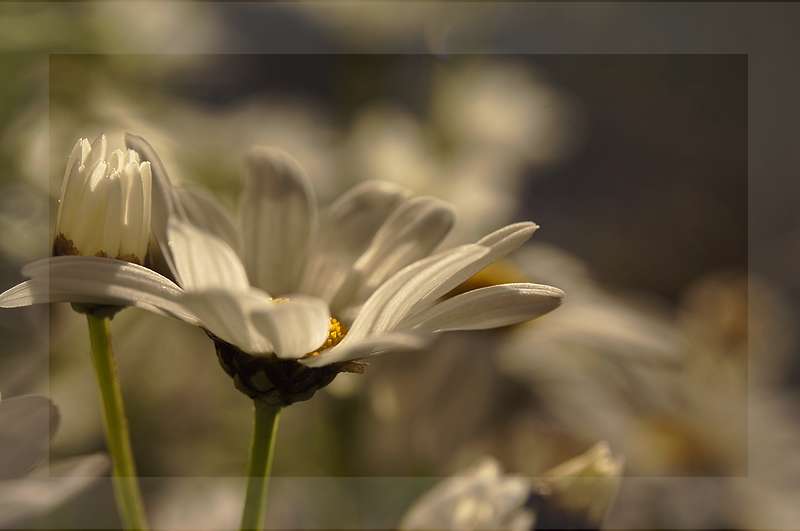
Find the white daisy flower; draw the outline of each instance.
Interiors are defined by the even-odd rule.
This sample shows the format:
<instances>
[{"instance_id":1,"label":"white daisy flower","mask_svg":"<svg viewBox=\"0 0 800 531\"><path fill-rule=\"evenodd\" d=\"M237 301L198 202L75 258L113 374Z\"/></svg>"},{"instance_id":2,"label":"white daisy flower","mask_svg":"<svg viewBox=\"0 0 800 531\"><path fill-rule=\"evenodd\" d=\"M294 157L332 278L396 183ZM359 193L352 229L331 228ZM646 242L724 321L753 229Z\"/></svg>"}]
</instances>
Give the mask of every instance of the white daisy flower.
<instances>
[{"instance_id":1,"label":"white daisy flower","mask_svg":"<svg viewBox=\"0 0 800 531\"><path fill-rule=\"evenodd\" d=\"M352 362L385 352L421 348L429 335L445 331L485 329L507 325L539 316L559 306L564 292L551 286L521 283L493 286L445 298L450 291L480 270L521 246L538 227L531 222L509 225L471 244L436 252L454 222L451 207L431 197L412 197L404 190L381 182L362 183L319 213L309 182L297 163L282 152L254 148L248 160L248 173L241 205L240 229L210 196L190 188L172 186L155 151L144 139L128 134L127 144L153 165L152 232L174 281L138 264L100 258L59 256L35 262L22 269L28 280L0 295L0 306L11 307L62 301L135 306L178 318L206 329L215 341L223 368L233 376L238 388L253 398L284 405L307 398L341 371L357 369Z\"/></svg>"}]
</instances>

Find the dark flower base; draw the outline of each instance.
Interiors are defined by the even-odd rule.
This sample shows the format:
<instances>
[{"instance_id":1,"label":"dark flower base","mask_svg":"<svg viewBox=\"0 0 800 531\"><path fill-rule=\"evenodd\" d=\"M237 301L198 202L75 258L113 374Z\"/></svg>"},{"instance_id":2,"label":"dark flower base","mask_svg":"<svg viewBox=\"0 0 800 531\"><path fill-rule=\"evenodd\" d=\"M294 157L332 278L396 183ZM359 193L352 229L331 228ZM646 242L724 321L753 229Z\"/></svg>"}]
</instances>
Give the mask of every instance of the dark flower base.
<instances>
[{"instance_id":1,"label":"dark flower base","mask_svg":"<svg viewBox=\"0 0 800 531\"><path fill-rule=\"evenodd\" d=\"M273 356L255 356L248 354L210 334L215 344L218 359L224 371L233 379L235 387L241 392L251 398L273 406L285 406L310 399L316 391L330 384L339 372L363 372L363 365L351 362L337 363L317 368L307 367L293 360L280 359Z\"/></svg>"}]
</instances>

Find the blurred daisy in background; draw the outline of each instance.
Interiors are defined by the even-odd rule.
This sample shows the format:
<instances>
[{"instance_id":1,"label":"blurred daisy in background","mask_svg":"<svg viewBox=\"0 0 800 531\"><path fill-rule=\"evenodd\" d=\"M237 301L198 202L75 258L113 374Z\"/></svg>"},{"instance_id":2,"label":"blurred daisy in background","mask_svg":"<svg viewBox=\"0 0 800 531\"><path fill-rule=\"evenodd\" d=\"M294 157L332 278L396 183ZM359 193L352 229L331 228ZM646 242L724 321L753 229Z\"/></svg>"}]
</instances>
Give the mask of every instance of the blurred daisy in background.
<instances>
[{"instance_id":1,"label":"blurred daisy in background","mask_svg":"<svg viewBox=\"0 0 800 531\"><path fill-rule=\"evenodd\" d=\"M42 516L80 494L109 469L109 461L104 455L98 454L68 459L39 467L47 458L50 448L50 440L56 433L59 423L58 410L49 399L35 394L0 399L0 477L0 528L10 528L30 523L32 519Z\"/></svg>"},{"instance_id":2,"label":"blurred daisy in background","mask_svg":"<svg viewBox=\"0 0 800 531\"><path fill-rule=\"evenodd\" d=\"M494 459L486 458L474 467L444 481L425 494L411 507L401 523L401 529L453 529L462 530L495 529L527 530L540 529L600 529L617 493L622 469L622 460L613 457L605 443L598 443L586 452L544 472L540 477L528 478L503 474L498 463Z\"/></svg>"}]
</instances>

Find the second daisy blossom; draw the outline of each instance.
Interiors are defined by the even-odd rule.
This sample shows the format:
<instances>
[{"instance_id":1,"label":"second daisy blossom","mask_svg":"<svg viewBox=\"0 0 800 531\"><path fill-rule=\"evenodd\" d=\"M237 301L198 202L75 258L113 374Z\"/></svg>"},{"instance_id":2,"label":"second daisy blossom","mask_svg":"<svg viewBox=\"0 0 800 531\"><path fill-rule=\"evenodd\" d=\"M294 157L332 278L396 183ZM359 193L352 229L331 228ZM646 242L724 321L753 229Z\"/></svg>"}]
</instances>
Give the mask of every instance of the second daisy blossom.
<instances>
[{"instance_id":1,"label":"second daisy blossom","mask_svg":"<svg viewBox=\"0 0 800 531\"><path fill-rule=\"evenodd\" d=\"M327 382L350 362L386 352L420 348L431 334L445 331L486 329L516 323L547 313L559 305L564 292L551 286L523 283L492 286L445 298L454 288L491 263L509 254L529 239L538 226L532 223L511 224L471 244L436 251L453 224L451 207L432 197L412 197L406 191L388 183L363 182L320 212L308 181L298 164L282 152L255 148L250 154L238 226L210 196L187 187L172 186L156 153L144 139L128 134L127 144L153 166L152 232L175 281L137 264L103 258L54 257L29 264L22 272L31 279L0 295L0 305L8 307L60 301L138 306L204 327L215 339L222 361L235 362L229 373L255 361L258 366L235 376L253 380L243 384L251 393L259 393L258 378L269 380L260 386L272 390L280 379L298 380L319 372L302 369L324 369ZM281 389L276 400L283 404L306 398L325 381L305 389Z\"/></svg>"}]
</instances>

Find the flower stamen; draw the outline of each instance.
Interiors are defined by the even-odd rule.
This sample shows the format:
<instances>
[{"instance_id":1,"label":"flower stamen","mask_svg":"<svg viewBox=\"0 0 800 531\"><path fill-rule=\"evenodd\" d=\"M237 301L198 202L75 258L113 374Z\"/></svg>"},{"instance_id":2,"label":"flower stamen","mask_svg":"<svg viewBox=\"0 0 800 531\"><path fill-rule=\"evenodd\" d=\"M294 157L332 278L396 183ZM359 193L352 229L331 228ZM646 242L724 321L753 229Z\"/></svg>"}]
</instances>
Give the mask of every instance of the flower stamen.
<instances>
[{"instance_id":1,"label":"flower stamen","mask_svg":"<svg viewBox=\"0 0 800 531\"><path fill-rule=\"evenodd\" d=\"M312 357L319 356L322 352L335 346L341 342L347 333L348 329L344 324L334 317L330 317L328 337L322 345L316 350L307 354L302 357Z\"/></svg>"}]
</instances>

